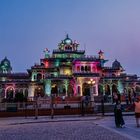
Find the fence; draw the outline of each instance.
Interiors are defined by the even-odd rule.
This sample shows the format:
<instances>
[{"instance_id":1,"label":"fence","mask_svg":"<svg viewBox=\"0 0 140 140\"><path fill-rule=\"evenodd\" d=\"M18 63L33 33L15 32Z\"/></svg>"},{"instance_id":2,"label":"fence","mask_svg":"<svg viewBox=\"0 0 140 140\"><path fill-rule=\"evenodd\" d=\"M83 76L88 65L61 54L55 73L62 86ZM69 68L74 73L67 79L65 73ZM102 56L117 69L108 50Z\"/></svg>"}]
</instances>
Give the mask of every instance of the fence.
<instances>
[{"instance_id":1,"label":"fence","mask_svg":"<svg viewBox=\"0 0 140 140\"><path fill-rule=\"evenodd\" d=\"M114 107L114 105L109 103L99 102L98 103L92 102L91 101L87 104L78 99L79 100L71 100L67 99L65 100L54 98L38 98L38 99L26 102L10 103L0 103L0 113L5 113L9 116L35 116L37 117L39 115L51 115L53 119L54 114L55 115L70 115L77 114L85 116L83 115L87 114L94 114L101 113L103 116L105 112L112 112ZM4 116L5 115L0 115L0 116Z\"/></svg>"}]
</instances>

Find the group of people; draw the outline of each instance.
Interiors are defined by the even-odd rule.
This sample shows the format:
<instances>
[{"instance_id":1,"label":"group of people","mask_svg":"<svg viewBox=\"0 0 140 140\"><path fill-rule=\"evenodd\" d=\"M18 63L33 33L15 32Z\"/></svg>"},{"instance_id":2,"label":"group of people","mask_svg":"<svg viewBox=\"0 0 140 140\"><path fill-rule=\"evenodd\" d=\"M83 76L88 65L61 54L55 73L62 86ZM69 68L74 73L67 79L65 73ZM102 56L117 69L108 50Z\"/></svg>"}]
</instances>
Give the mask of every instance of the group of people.
<instances>
[{"instance_id":1,"label":"group of people","mask_svg":"<svg viewBox=\"0 0 140 140\"><path fill-rule=\"evenodd\" d=\"M121 128L124 127L125 124L122 113L123 110L128 111L130 109L134 108L135 113L136 123L137 127L140 127L140 121L139 123L140 115L140 99L137 97L132 105L131 104L128 108L124 109L122 106L120 101L116 102L114 109L115 123L116 127L119 128L117 127Z\"/></svg>"}]
</instances>

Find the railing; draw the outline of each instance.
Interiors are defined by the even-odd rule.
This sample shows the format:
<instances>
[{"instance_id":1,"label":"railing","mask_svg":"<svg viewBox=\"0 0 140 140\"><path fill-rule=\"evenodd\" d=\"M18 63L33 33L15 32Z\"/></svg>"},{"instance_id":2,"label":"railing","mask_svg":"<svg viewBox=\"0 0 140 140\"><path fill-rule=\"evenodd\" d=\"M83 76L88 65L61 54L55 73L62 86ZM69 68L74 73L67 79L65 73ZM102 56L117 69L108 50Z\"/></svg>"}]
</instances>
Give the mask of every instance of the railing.
<instances>
[{"instance_id":1,"label":"railing","mask_svg":"<svg viewBox=\"0 0 140 140\"><path fill-rule=\"evenodd\" d=\"M109 99L107 103L103 98L100 98L98 104L96 98L94 98L94 102L92 101L88 101L88 102L79 98L70 98L66 97L65 99L55 97L51 96L53 97L43 98L38 98L34 99L34 98L27 102L9 103L0 103L0 117L6 117L11 115L14 116L26 116L24 117L31 116L35 116L36 120L40 115L50 115L52 119L55 115L69 115L78 114L83 116L86 114L97 114L104 115L104 113L113 112L114 106L114 104L112 104L112 99L111 100L109 96ZM123 100L124 100L122 96L122 103L124 107L125 108L129 106ZM13 113L8 113L11 112ZM111 101L109 101L110 99ZM131 111L133 111L132 109Z\"/></svg>"}]
</instances>

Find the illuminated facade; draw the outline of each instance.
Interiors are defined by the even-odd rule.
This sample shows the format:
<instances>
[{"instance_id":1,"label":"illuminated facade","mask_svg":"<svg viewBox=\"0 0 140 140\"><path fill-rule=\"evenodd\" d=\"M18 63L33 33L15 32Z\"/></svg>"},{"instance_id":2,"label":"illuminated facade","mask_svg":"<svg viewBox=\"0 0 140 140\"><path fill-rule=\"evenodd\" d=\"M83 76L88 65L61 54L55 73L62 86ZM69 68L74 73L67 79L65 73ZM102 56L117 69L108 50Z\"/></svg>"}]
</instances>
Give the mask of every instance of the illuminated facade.
<instances>
[{"instance_id":1,"label":"illuminated facade","mask_svg":"<svg viewBox=\"0 0 140 140\"><path fill-rule=\"evenodd\" d=\"M1 61L0 68L0 96L6 98L9 96L14 97L18 91L22 93L22 94L32 98L37 94L39 94L42 96L49 96L53 93L57 96L63 96L61 95L70 96L80 96L88 94L88 95L96 97L100 97L102 95L113 96L111 95L115 92L122 94L125 92L127 93L137 91L135 92L139 92L139 81L137 75L129 75L125 73L123 68L120 63L116 60L113 62L111 67L106 67L105 64L108 60L104 59L104 53L100 50L97 56L88 56L85 54L85 50L79 50L79 45L76 41L72 41L67 34L65 39L61 41L58 45L58 49L54 50L51 55L47 48L44 52L46 56L42 59L40 59L40 64L36 64L29 69L27 73L11 73L12 68L10 62L7 58Z\"/></svg>"}]
</instances>

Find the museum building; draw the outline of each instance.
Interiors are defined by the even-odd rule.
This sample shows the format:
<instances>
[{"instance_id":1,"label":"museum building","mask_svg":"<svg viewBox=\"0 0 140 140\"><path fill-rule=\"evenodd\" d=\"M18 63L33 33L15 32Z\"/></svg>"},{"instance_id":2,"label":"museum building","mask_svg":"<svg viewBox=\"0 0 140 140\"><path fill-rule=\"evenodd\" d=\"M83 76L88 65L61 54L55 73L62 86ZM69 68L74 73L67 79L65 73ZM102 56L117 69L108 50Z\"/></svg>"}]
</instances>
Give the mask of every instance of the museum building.
<instances>
[{"instance_id":1,"label":"museum building","mask_svg":"<svg viewBox=\"0 0 140 140\"><path fill-rule=\"evenodd\" d=\"M112 97L113 93L118 93L122 95L125 93L133 94L134 92L138 94L140 93L140 82L139 78L136 74L132 75L126 73L119 61L115 60L110 67L106 66L106 62L108 61L104 56L104 52L100 50L99 51L96 56L90 56L85 54L85 50L79 50L80 46L77 42L70 39L68 35L66 35L65 39L60 42L57 49L54 49L52 53L47 49L44 50L44 58L41 58L39 64L35 64L24 73L16 73L12 72L12 67L10 61L5 57L0 63L0 98L13 98L19 93L28 98L33 99L36 95L40 95L42 97L50 96L52 93L56 96L71 96L69 97L88 95L95 98L101 97L103 95L110 97Z\"/></svg>"}]
</instances>

